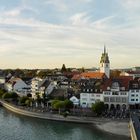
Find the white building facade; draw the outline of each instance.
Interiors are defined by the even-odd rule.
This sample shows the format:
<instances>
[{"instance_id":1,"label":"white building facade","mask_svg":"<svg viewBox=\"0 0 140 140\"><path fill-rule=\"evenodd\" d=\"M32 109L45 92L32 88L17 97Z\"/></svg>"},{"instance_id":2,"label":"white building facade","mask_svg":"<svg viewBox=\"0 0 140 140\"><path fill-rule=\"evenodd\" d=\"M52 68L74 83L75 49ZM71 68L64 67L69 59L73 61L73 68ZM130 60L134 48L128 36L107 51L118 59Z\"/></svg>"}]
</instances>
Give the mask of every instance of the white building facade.
<instances>
[{"instance_id":1,"label":"white building facade","mask_svg":"<svg viewBox=\"0 0 140 140\"><path fill-rule=\"evenodd\" d=\"M90 108L91 108L93 104L95 104L97 102L103 101L103 94L101 93L80 93L80 106L84 108L87 108L85 107Z\"/></svg>"}]
</instances>

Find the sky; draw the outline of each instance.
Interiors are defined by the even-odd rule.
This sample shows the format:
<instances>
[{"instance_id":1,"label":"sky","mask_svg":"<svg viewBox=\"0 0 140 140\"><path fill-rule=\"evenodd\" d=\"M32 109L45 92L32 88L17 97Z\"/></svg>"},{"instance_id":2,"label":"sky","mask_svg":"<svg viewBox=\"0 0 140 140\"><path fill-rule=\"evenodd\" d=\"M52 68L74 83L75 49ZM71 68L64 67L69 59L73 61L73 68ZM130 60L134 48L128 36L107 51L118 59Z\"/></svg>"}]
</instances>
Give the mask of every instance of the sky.
<instances>
[{"instance_id":1,"label":"sky","mask_svg":"<svg viewBox=\"0 0 140 140\"><path fill-rule=\"evenodd\" d=\"M99 63L104 44L105 44L109 55L111 68L122 68L140 66L140 0L0 0L0 68L54 68L61 67L63 63L68 67L83 67L88 68L95 67L99 67Z\"/></svg>"}]
</instances>

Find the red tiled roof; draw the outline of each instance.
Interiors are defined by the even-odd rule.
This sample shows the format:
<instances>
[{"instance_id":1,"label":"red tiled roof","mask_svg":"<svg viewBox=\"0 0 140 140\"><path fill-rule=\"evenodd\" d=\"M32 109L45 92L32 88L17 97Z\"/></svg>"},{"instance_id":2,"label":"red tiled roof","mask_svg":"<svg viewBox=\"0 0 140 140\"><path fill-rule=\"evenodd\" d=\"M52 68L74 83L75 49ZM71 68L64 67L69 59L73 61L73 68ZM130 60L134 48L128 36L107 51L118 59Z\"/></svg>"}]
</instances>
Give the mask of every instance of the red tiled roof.
<instances>
[{"instance_id":1,"label":"red tiled roof","mask_svg":"<svg viewBox=\"0 0 140 140\"><path fill-rule=\"evenodd\" d=\"M80 74L74 75L72 79L74 80L78 80L82 78L96 79L101 79L105 77L105 74L104 73L96 72L85 72Z\"/></svg>"},{"instance_id":2,"label":"red tiled roof","mask_svg":"<svg viewBox=\"0 0 140 140\"><path fill-rule=\"evenodd\" d=\"M102 79L105 75L104 73L96 72L84 72L86 73L81 73L81 77L90 78Z\"/></svg>"},{"instance_id":3,"label":"red tiled roof","mask_svg":"<svg viewBox=\"0 0 140 140\"><path fill-rule=\"evenodd\" d=\"M113 82L117 82L116 81L120 83L120 87L125 87L125 90L128 90L129 86L129 82L134 79L130 76L120 76L120 77L113 79L106 79L103 84L102 87L103 92L104 91L107 90L107 87L111 87Z\"/></svg>"},{"instance_id":4,"label":"red tiled roof","mask_svg":"<svg viewBox=\"0 0 140 140\"><path fill-rule=\"evenodd\" d=\"M73 76L72 79L73 80L80 80L81 76L80 74L77 74Z\"/></svg>"}]
</instances>

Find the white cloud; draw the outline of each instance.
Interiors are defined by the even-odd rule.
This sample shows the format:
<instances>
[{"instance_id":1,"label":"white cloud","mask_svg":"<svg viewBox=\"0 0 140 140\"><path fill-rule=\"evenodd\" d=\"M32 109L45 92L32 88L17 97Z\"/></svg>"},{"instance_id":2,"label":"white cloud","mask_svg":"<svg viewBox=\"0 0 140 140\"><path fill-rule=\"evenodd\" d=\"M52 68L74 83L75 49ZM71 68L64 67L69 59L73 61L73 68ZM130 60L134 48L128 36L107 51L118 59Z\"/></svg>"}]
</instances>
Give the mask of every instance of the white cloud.
<instances>
[{"instance_id":1,"label":"white cloud","mask_svg":"<svg viewBox=\"0 0 140 140\"><path fill-rule=\"evenodd\" d=\"M84 12L82 13L78 13L74 15L71 17L70 16L70 21L72 25L74 25L83 26L84 24L84 26L88 24L89 24L90 19L91 18L86 15L88 14Z\"/></svg>"},{"instance_id":2,"label":"white cloud","mask_svg":"<svg viewBox=\"0 0 140 140\"><path fill-rule=\"evenodd\" d=\"M140 1L138 0L124 0L122 1L121 2L121 3L125 8L130 9L136 9L140 7Z\"/></svg>"},{"instance_id":3,"label":"white cloud","mask_svg":"<svg viewBox=\"0 0 140 140\"><path fill-rule=\"evenodd\" d=\"M14 67L22 67L32 65L29 67L37 67L44 68L48 66L55 67L59 67L62 63L66 63L69 66L86 66L90 67L94 66L98 67L101 52L105 43L109 51L111 59L111 66L115 67L118 66L128 66L135 64L139 64L138 59L134 61L131 61L132 58L138 58L139 54L139 46L140 42L138 34L140 34L140 26L139 28L140 19L129 16L123 17L123 15L111 15L101 17L96 20L93 15L89 14L89 11L85 11L77 12L69 18L68 16L68 22L61 24L54 24L43 21L38 20L34 17L30 18L22 18L21 14L26 8L31 8L25 5L18 8L10 9L6 12L0 13L0 51L2 54L0 57L1 60L5 55L5 63L9 66L9 60ZM60 10L67 10L68 6L65 1L60 2L60 0L46 0L47 5L53 5ZM129 23L115 23L120 16ZM80 2L90 2L90 0L77 0ZM34 11L36 9L32 8L30 9ZM7 65L1 65L5 67ZM122 62L117 59L119 58ZM19 62L16 60L20 60Z\"/></svg>"},{"instance_id":4,"label":"white cloud","mask_svg":"<svg viewBox=\"0 0 140 140\"><path fill-rule=\"evenodd\" d=\"M46 3L44 4L50 5L51 7L51 5L55 7L57 9L55 10L62 11L66 11L68 7L67 6L67 5L64 0L48 0L44 2Z\"/></svg>"}]
</instances>

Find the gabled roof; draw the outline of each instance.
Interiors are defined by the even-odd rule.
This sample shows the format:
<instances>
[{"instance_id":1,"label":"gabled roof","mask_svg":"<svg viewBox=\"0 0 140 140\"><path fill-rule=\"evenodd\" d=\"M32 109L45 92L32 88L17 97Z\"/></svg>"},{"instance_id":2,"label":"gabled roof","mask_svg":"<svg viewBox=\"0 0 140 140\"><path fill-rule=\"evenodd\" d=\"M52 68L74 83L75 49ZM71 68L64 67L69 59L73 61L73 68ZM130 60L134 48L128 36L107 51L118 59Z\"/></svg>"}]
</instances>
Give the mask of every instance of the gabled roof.
<instances>
[{"instance_id":1,"label":"gabled roof","mask_svg":"<svg viewBox=\"0 0 140 140\"><path fill-rule=\"evenodd\" d=\"M21 81L23 79L17 78L12 78L7 82L11 84L18 82L16 81Z\"/></svg>"},{"instance_id":2,"label":"gabled roof","mask_svg":"<svg viewBox=\"0 0 140 140\"><path fill-rule=\"evenodd\" d=\"M101 79L105 77L105 73L97 72L84 72L86 73L81 73L81 77L92 79Z\"/></svg>"},{"instance_id":3,"label":"gabled roof","mask_svg":"<svg viewBox=\"0 0 140 140\"><path fill-rule=\"evenodd\" d=\"M50 85L50 81L46 79L42 80L44 81L39 82L39 88L42 87L48 87Z\"/></svg>"},{"instance_id":4,"label":"gabled roof","mask_svg":"<svg viewBox=\"0 0 140 140\"><path fill-rule=\"evenodd\" d=\"M114 82L118 82L120 87L125 87L125 90L128 90L129 88L129 83L133 78L130 76L123 76L116 78L113 79L109 78L111 79L107 79L103 82L102 89L103 91L107 90L108 87L111 87Z\"/></svg>"},{"instance_id":5,"label":"gabled roof","mask_svg":"<svg viewBox=\"0 0 140 140\"><path fill-rule=\"evenodd\" d=\"M76 75L73 76L72 79L73 80L88 79L101 79L106 78L106 77L105 73L97 72L86 72Z\"/></svg>"}]
</instances>

